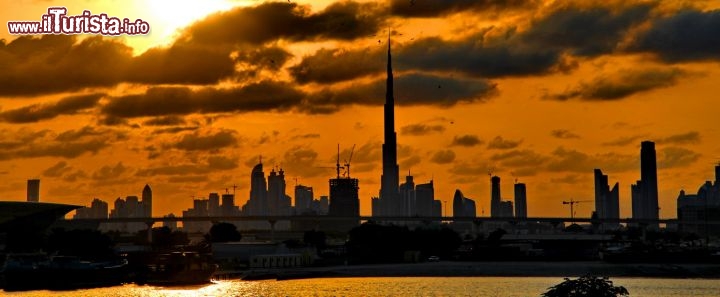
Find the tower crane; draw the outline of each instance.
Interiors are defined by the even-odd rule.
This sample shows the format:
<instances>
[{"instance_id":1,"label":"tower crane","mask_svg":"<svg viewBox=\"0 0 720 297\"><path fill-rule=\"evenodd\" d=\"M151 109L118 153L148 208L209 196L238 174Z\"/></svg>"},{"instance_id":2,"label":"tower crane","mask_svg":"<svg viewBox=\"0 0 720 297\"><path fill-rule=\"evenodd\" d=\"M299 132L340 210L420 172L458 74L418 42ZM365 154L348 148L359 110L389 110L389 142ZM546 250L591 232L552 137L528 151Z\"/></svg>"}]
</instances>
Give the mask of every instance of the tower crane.
<instances>
[{"instance_id":1,"label":"tower crane","mask_svg":"<svg viewBox=\"0 0 720 297\"><path fill-rule=\"evenodd\" d=\"M573 219L574 217L574 205L576 204L588 202L594 202L591 200L573 200L572 198L568 201L562 201L562 204L565 205L570 205L570 218Z\"/></svg>"},{"instance_id":2,"label":"tower crane","mask_svg":"<svg viewBox=\"0 0 720 297\"><path fill-rule=\"evenodd\" d=\"M349 157L345 162L344 167L345 165L346 171L346 177L349 178L350 178L350 165L353 155L356 144L353 144Z\"/></svg>"}]
</instances>

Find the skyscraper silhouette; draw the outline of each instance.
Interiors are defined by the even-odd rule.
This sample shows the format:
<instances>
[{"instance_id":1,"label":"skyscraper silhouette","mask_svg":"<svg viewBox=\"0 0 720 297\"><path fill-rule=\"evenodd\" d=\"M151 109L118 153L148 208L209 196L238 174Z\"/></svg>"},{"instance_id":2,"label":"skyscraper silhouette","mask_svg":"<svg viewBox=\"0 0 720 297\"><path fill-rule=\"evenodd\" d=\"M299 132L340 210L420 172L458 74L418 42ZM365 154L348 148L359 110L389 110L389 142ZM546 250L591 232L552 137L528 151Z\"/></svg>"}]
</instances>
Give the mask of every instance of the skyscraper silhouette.
<instances>
[{"instance_id":1,"label":"skyscraper silhouette","mask_svg":"<svg viewBox=\"0 0 720 297\"><path fill-rule=\"evenodd\" d=\"M595 213L599 219L619 219L619 183L616 182L611 191L608 182L608 176L602 173L601 169L594 169L595 202ZM608 226L615 226L618 224L604 224Z\"/></svg>"},{"instance_id":2,"label":"skyscraper silhouette","mask_svg":"<svg viewBox=\"0 0 720 297\"><path fill-rule=\"evenodd\" d=\"M384 110L384 142L382 146L383 171L381 178L381 186L379 199L375 202L380 204L373 209L381 211L376 215L393 216L402 215L402 208L399 190L399 167L397 163L397 136L395 130L394 111L393 81L390 38L388 36L387 68L386 91Z\"/></svg>"},{"instance_id":3,"label":"skyscraper silhouette","mask_svg":"<svg viewBox=\"0 0 720 297\"><path fill-rule=\"evenodd\" d=\"M476 217L476 206L475 201L471 199L464 196L462 192L457 188L453 198L453 217L459 218L464 217Z\"/></svg>"},{"instance_id":4,"label":"skyscraper silhouette","mask_svg":"<svg viewBox=\"0 0 720 297\"><path fill-rule=\"evenodd\" d=\"M247 215L256 216L268 215L267 190L267 183L264 174L262 161L260 160L258 164L253 167L251 174L251 182L250 195L249 199L243 208L243 212Z\"/></svg>"},{"instance_id":5,"label":"skyscraper silhouette","mask_svg":"<svg viewBox=\"0 0 720 297\"><path fill-rule=\"evenodd\" d=\"M29 179L31 180L27 180L27 201L30 202L39 202L40 180L38 179Z\"/></svg>"},{"instance_id":6,"label":"skyscraper silhouette","mask_svg":"<svg viewBox=\"0 0 720 297\"><path fill-rule=\"evenodd\" d=\"M501 206L501 202L500 181L500 177L496 176L492 176L491 179L491 217L499 217L501 212L500 210Z\"/></svg>"},{"instance_id":7,"label":"skyscraper silhouette","mask_svg":"<svg viewBox=\"0 0 720 297\"><path fill-rule=\"evenodd\" d=\"M147 184L143 187L142 196L143 213L145 217L152 217L152 191L149 185Z\"/></svg>"},{"instance_id":8,"label":"skyscraper silhouette","mask_svg":"<svg viewBox=\"0 0 720 297\"><path fill-rule=\"evenodd\" d=\"M286 184L284 172L281 167L278 171L272 169L267 181L268 183L267 197L269 213L271 215L290 215L291 211L291 198L286 193Z\"/></svg>"},{"instance_id":9,"label":"skyscraper silhouette","mask_svg":"<svg viewBox=\"0 0 720 297\"><path fill-rule=\"evenodd\" d=\"M523 183L517 183L514 185L515 217L522 218L527 218L527 210L526 185Z\"/></svg>"},{"instance_id":10,"label":"skyscraper silhouette","mask_svg":"<svg viewBox=\"0 0 720 297\"><path fill-rule=\"evenodd\" d=\"M658 196L657 169L656 158L655 143L650 141L643 141L641 144L641 178L636 185L631 185L632 195L632 200L633 218L644 219L659 219ZM649 227L657 228L657 224L653 224Z\"/></svg>"}]
</instances>

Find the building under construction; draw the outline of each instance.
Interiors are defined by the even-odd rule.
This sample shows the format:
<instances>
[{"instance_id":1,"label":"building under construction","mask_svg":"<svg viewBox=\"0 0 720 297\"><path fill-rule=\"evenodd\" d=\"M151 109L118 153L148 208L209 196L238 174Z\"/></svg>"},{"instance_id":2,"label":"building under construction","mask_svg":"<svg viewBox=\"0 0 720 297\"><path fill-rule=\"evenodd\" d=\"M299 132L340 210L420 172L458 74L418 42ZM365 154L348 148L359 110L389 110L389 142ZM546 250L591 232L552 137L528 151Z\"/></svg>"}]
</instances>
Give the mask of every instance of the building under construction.
<instances>
[{"instance_id":1,"label":"building under construction","mask_svg":"<svg viewBox=\"0 0 720 297\"><path fill-rule=\"evenodd\" d=\"M330 191L329 216L350 217L359 217L359 212L358 179L347 177L337 177L329 180Z\"/></svg>"},{"instance_id":2,"label":"building under construction","mask_svg":"<svg viewBox=\"0 0 720 297\"><path fill-rule=\"evenodd\" d=\"M359 187L359 179L350 177L350 163L354 150L354 145L351 151L348 159L342 167L340 163L339 145L338 147L338 157L336 166L337 172L337 177L329 179L329 185L330 191L328 215L338 217L347 217L348 219L341 219L333 223L332 229L340 231L348 231L359 224L358 219L360 215L359 206L359 197L358 193ZM345 170L343 174L340 173L341 168Z\"/></svg>"}]
</instances>

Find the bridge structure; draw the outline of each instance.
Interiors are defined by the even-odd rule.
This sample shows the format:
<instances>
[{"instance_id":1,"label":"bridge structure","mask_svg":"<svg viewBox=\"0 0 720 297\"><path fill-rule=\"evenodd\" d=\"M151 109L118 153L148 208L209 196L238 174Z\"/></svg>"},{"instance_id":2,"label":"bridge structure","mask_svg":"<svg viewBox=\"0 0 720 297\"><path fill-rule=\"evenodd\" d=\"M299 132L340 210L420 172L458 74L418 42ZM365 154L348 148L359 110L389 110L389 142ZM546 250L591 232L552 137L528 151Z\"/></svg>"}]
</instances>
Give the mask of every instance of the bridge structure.
<instances>
[{"instance_id":1,"label":"bridge structure","mask_svg":"<svg viewBox=\"0 0 720 297\"><path fill-rule=\"evenodd\" d=\"M607 219L568 217L529 217L525 218L509 217L419 217L393 216L363 216L353 217L319 215L315 216L211 216L189 217L146 217L124 218L108 218L102 219L94 218L72 219L65 221L85 225L121 223L145 223L149 231L155 223L172 222L210 222L214 223L225 222L269 222L272 241L275 237L275 224L280 221L320 224L331 224L335 222L345 222L352 220L361 223L366 222L389 223L415 223L419 224L446 223L457 223L461 222L472 223L476 226L480 226L486 223L521 225L525 223L549 223L555 227L569 223L612 224L632 224L638 226L665 226L674 224L693 225L704 225L706 230L710 226L720 226L720 220L696 220L692 221L673 219L637 219L629 218ZM148 232L148 242L152 241L152 232Z\"/></svg>"},{"instance_id":2,"label":"bridge structure","mask_svg":"<svg viewBox=\"0 0 720 297\"><path fill-rule=\"evenodd\" d=\"M431 222L472 222L478 224L486 222L513 223L529 222L534 223L586 223L601 224L605 223L626 224L636 224L640 225L655 224L665 225L672 224L697 225L720 225L720 220L693 220L695 221L672 219L639 219L629 218L607 219L568 217L529 217L525 218L509 217L416 217L394 216L362 216L354 217L321 215L323 216L213 216L191 217L150 217L116 218L99 219L95 218L73 219L67 221L91 223L124 223L139 222L149 224L168 222L243 222L260 221L269 222L271 225L279 221L302 222L331 222L353 220L357 220L361 222L416 222L420 223Z\"/></svg>"}]
</instances>

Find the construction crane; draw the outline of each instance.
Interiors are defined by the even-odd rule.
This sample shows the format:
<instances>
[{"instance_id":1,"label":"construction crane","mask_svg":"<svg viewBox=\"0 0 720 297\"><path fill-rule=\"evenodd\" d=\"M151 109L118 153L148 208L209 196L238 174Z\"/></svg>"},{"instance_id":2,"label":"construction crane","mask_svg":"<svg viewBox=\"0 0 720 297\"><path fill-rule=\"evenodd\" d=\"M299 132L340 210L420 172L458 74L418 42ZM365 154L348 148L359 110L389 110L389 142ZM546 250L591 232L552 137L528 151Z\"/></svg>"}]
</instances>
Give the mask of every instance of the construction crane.
<instances>
[{"instance_id":1,"label":"construction crane","mask_svg":"<svg viewBox=\"0 0 720 297\"><path fill-rule=\"evenodd\" d=\"M337 156L336 165L337 179L341 178L340 177L340 172L341 166L339 162L340 156L340 145L338 142L337 149Z\"/></svg>"},{"instance_id":2,"label":"construction crane","mask_svg":"<svg viewBox=\"0 0 720 297\"><path fill-rule=\"evenodd\" d=\"M579 200L573 200L572 198L568 201L562 201L562 204L565 205L570 205L570 218L573 219L574 217L574 205L576 204L588 202L594 202L590 200L583 200L577 201Z\"/></svg>"},{"instance_id":3,"label":"construction crane","mask_svg":"<svg viewBox=\"0 0 720 297\"><path fill-rule=\"evenodd\" d=\"M346 177L349 178L350 178L350 163L352 159L354 151L356 145L354 144L353 144L349 157L345 162L344 167L345 165L346 173Z\"/></svg>"}]
</instances>

